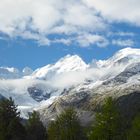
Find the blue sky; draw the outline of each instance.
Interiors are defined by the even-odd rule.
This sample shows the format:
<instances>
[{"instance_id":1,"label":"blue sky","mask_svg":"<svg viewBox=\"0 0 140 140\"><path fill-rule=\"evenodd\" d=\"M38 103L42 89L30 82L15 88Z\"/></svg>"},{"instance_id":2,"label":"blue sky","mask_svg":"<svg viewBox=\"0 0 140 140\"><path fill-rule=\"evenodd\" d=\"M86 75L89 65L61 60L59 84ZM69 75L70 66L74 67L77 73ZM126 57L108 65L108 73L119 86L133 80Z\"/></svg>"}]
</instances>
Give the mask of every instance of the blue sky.
<instances>
[{"instance_id":1,"label":"blue sky","mask_svg":"<svg viewBox=\"0 0 140 140\"><path fill-rule=\"evenodd\" d=\"M0 66L17 67L15 68L23 69L26 65L34 69L45 65L49 63L53 63L62 57L68 54L76 54L80 56L84 61L88 63L95 59L106 59L113 55L117 51L125 47L129 47L140 48L140 12L139 8L140 4L139 0L134 0L132 4L132 0L124 0L123 2L120 0L113 0L113 4L111 0L106 0L106 3L102 0L81 0L77 1L71 0L66 1L62 0L53 0L50 2L46 0L25 0L27 1L19 0L13 0L12 2L7 0L3 0L0 6Z\"/></svg>"}]
</instances>

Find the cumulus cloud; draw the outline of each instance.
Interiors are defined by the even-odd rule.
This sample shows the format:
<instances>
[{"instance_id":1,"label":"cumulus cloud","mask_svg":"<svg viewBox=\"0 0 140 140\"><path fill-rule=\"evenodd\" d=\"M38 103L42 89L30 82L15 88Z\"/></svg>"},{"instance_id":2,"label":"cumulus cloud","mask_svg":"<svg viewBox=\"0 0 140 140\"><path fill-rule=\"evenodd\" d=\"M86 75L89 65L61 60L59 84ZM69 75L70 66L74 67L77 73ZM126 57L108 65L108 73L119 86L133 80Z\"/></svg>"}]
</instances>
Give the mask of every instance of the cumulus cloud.
<instances>
[{"instance_id":1,"label":"cumulus cloud","mask_svg":"<svg viewBox=\"0 0 140 140\"><path fill-rule=\"evenodd\" d=\"M72 43L72 39L70 38L66 39L62 38L60 39L56 39L51 42L56 43L62 43L68 46Z\"/></svg>"},{"instance_id":2,"label":"cumulus cloud","mask_svg":"<svg viewBox=\"0 0 140 140\"><path fill-rule=\"evenodd\" d=\"M92 44L96 44L97 46L102 47L107 46L108 42L105 36L96 35L101 33L101 31L105 31L109 29L110 22L128 22L140 26L140 12L139 7L140 3L139 0L122 0L124 1L118 0L105 0L107 1L101 0L77 0L79 1L71 0L66 1L64 0L15 0L11 1L9 0L1 0L0 9L0 32L10 36L10 37L14 37L19 36L26 39L32 39L37 41L41 45L51 45L51 43L62 43L69 46L72 42L77 43L83 47L88 46ZM61 36L60 38L50 39L48 35L57 35ZM122 32L118 33L122 36L125 35L131 35ZM86 37L83 39L81 38ZM63 37L66 36L66 38Z\"/></svg>"},{"instance_id":3,"label":"cumulus cloud","mask_svg":"<svg viewBox=\"0 0 140 140\"><path fill-rule=\"evenodd\" d=\"M82 47L86 47L92 45L97 45L99 47L106 47L108 44L109 43L107 39L100 35L86 34L80 36L78 36L77 41L77 43Z\"/></svg>"},{"instance_id":4,"label":"cumulus cloud","mask_svg":"<svg viewBox=\"0 0 140 140\"><path fill-rule=\"evenodd\" d=\"M62 43L68 46L73 45L71 44L75 44L79 46L80 47L87 47L94 46L101 47L105 47L109 44L109 40L107 39L102 35L87 33L83 33L85 34L80 34L76 36L73 36L65 38L55 39L52 41L50 42L53 43Z\"/></svg>"},{"instance_id":5,"label":"cumulus cloud","mask_svg":"<svg viewBox=\"0 0 140 140\"><path fill-rule=\"evenodd\" d=\"M78 34L82 32L89 32L89 31L93 32L101 30L103 30L106 28L106 24L102 18L98 16L96 11L91 8L90 8L83 3L82 0L78 1L70 0L69 1L61 0L58 1L54 0L49 1L43 0L37 1L39 0L16 0L12 1L8 0L3 0L5 1L1 1L0 8L0 22L0 32L7 34L12 37L15 36L21 36L25 38L38 40L38 41L41 45L44 44L49 45L51 41L51 40L48 39L48 35L53 34L58 34L73 35ZM69 44L70 43L66 40L62 39L53 41L51 42L58 42L58 41L62 43Z\"/></svg>"},{"instance_id":6,"label":"cumulus cloud","mask_svg":"<svg viewBox=\"0 0 140 140\"><path fill-rule=\"evenodd\" d=\"M122 40L123 39L118 39L116 40L112 40L112 44L115 45L125 47L130 47L134 46L134 41L130 39Z\"/></svg>"},{"instance_id":7,"label":"cumulus cloud","mask_svg":"<svg viewBox=\"0 0 140 140\"><path fill-rule=\"evenodd\" d=\"M124 1L120 0L82 0L90 7L94 7L97 11L101 13L101 15L109 21L111 22L115 21L122 22L127 22L140 26L140 10L139 5L140 7L140 1L138 0L122 0Z\"/></svg>"},{"instance_id":8,"label":"cumulus cloud","mask_svg":"<svg viewBox=\"0 0 140 140\"><path fill-rule=\"evenodd\" d=\"M128 36L132 37L135 36L135 33L131 32L117 32L116 35L121 36Z\"/></svg>"},{"instance_id":9,"label":"cumulus cloud","mask_svg":"<svg viewBox=\"0 0 140 140\"><path fill-rule=\"evenodd\" d=\"M123 37L133 37L137 35L133 32L127 32L119 31L117 32L110 32L106 35L110 36Z\"/></svg>"}]
</instances>

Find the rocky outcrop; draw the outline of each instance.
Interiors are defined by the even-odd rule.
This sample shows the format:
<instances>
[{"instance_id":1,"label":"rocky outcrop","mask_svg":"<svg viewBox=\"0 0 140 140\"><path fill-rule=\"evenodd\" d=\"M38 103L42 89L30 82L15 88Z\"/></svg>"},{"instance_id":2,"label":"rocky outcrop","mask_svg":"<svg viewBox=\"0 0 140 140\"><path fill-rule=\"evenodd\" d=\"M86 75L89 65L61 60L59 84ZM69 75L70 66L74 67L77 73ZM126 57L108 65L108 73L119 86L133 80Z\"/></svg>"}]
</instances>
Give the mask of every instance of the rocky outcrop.
<instances>
[{"instance_id":1,"label":"rocky outcrop","mask_svg":"<svg viewBox=\"0 0 140 140\"><path fill-rule=\"evenodd\" d=\"M51 93L45 93L44 95L44 91L36 87L30 87L27 89L30 96L35 100L39 102L43 100L48 100L46 99L50 98Z\"/></svg>"},{"instance_id":2,"label":"rocky outcrop","mask_svg":"<svg viewBox=\"0 0 140 140\"><path fill-rule=\"evenodd\" d=\"M119 108L121 112L124 116L125 119L126 117L128 121L132 119L139 111L140 113L140 91L136 91L134 92L133 92L127 95L124 95L120 97L116 100L117 105Z\"/></svg>"},{"instance_id":3,"label":"rocky outcrop","mask_svg":"<svg viewBox=\"0 0 140 140\"><path fill-rule=\"evenodd\" d=\"M140 109L140 84L138 84L132 85L134 84L126 86L123 87L118 85L113 87L102 85L94 89L85 91L75 92L70 93L66 95L63 95L58 98L54 100L52 104L43 108L40 110L38 111L40 112L42 121L47 125L50 121L55 119L57 115L61 113L64 109L68 107L72 107L77 111L82 124L85 125L89 125L94 119L95 114L100 111L101 107L104 102L104 99L111 96L112 97L114 98L118 107L124 115L126 117L128 117L128 119L132 118L134 114L138 112Z\"/></svg>"},{"instance_id":4,"label":"rocky outcrop","mask_svg":"<svg viewBox=\"0 0 140 140\"><path fill-rule=\"evenodd\" d=\"M115 78L108 80L102 83L105 85L112 84L122 84L126 83L129 78L135 75L140 74L140 63L135 63L133 64L128 67L122 72L115 77Z\"/></svg>"}]
</instances>

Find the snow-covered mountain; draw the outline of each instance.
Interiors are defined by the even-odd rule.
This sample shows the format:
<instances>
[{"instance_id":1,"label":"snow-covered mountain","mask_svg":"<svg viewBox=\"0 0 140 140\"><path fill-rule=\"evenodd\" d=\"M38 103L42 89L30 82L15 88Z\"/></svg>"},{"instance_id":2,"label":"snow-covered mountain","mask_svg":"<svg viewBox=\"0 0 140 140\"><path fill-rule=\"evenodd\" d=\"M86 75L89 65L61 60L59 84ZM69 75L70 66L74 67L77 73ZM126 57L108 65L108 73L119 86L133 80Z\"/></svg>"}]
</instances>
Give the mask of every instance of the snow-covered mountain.
<instances>
[{"instance_id":1,"label":"snow-covered mountain","mask_svg":"<svg viewBox=\"0 0 140 140\"><path fill-rule=\"evenodd\" d=\"M12 68L6 67L0 67L0 79L12 79L19 78L20 77L20 73L18 69L11 67Z\"/></svg>"},{"instance_id":2,"label":"snow-covered mountain","mask_svg":"<svg viewBox=\"0 0 140 140\"><path fill-rule=\"evenodd\" d=\"M0 79L15 79L22 78L22 77L27 75L32 74L33 70L31 69L32 68L26 67L21 71L16 68L12 67L0 67Z\"/></svg>"},{"instance_id":3,"label":"snow-covered mountain","mask_svg":"<svg viewBox=\"0 0 140 140\"><path fill-rule=\"evenodd\" d=\"M83 71L87 69L88 67L88 66L79 56L75 55L71 56L72 55L69 55L65 56L66 57L60 59L59 61L54 64L50 64L41 68L39 68L32 73L28 78L36 79L40 79L45 80L52 78L55 74L56 75L63 73L72 72L79 71Z\"/></svg>"},{"instance_id":4,"label":"snow-covered mountain","mask_svg":"<svg viewBox=\"0 0 140 140\"><path fill-rule=\"evenodd\" d=\"M31 68L27 67L25 67L22 71L22 75L25 76L30 75L34 72L33 71Z\"/></svg>"},{"instance_id":5,"label":"snow-covered mountain","mask_svg":"<svg viewBox=\"0 0 140 140\"><path fill-rule=\"evenodd\" d=\"M139 84L140 74L140 49L125 48L119 51L112 57L106 60L96 60L91 63L87 64L77 55L68 55L62 58L55 63L47 65L43 67L39 68L34 71L27 67L20 71L16 68L0 67L0 97L4 97L7 98L11 96L15 101L16 104L18 104L23 116L26 117L28 111L34 109L38 109L45 108L48 106L61 100L65 100L67 105L68 102L73 102L73 104L79 102L83 99L87 98L92 95L93 98L96 95L103 95L109 91L114 91L114 89L118 90L119 89L124 89L129 86L133 84Z\"/></svg>"}]
</instances>

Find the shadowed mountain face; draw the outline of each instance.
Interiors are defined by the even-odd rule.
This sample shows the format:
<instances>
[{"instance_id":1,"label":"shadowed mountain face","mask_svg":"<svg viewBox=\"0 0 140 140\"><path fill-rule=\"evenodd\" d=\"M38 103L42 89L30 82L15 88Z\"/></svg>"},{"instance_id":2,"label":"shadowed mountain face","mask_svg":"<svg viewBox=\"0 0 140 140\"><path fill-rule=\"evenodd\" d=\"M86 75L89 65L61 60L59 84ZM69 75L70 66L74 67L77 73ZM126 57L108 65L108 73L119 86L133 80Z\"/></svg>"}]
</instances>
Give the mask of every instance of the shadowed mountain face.
<instances>
[{"instance_id":1,"label":"shadowed mountain face","mask_svg":"<svg viewBox=\"0 0 140 140\"><path fill-rule=\"evenodd\" d=\"M36 87L30 87L27 89L31 97L35 100L39 102L43 100L46 100L50 98L50 94L52 93L44 93L46 94L43 93L44 91Z\"/></svg>"},{"instance_id":2,"label":"shadowed mountain face","mask_svg":"<svg viewBox=\"0 0 140 140\"><path fill-rule=\"evenodd\" d=\"M139 111L140 113L140 92L138 91L131 93L127 95L124 95L120 97L116 100L117 105L119 108L121 112L124 116L126 118L129 120L133 118Z\"/></svg>"},{"instance_id":3,"label":"shadowed mountain face","mask_svg":"<svg viewBox=\"0 0 140 140\"><path fill-rule=\"evenodd\" d=\"M68 107L74 107L78 113L79 117L81 121L82 125L90 125L94 118L96 112L99 112L101 107L104 102L104 99L111 96L116 99L115 100L116 104L122 115L127 124L128 123L133 119L133 118L140 110L140 91L136 91L131 93L127 93L128 92L127 89L124 89L119 97L115 96L115 91L112 91L112 93L103 93L107 95L93 95L93 93L86 91L88 92L81 92L74 95L69 95L61 97L60 97L53 102L52 104L41 109L39 111L41 115L42 120L47 127L47 125L51 120L56 118L57 115L61 113L62 110ZM126 90L126 93L123 93L125 92Z\"/></svg>"}]
</instances>

